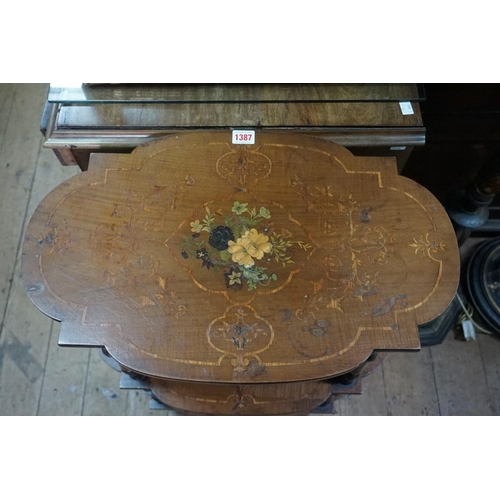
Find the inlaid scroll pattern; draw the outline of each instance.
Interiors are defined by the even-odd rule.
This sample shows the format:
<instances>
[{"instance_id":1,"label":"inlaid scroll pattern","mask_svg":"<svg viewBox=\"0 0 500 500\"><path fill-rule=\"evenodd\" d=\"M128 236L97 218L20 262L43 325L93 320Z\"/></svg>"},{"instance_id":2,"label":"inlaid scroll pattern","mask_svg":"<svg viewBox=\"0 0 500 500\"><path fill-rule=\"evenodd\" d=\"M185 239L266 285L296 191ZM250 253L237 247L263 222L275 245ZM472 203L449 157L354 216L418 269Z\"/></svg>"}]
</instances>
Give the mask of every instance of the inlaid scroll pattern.
<instances>
[{"instance_id":1,"label":"inlaid scroll pattern","mask_svg":"<svg viewBox=\"0 0 500 500\"><path fill-rule=\"evenodd\" d=\"M103 268L102 277L105 284L113 290L113 294L118 298L125 299L139 310L150 307L159 307L164 314L179 318L186 313L186 305L169 284L172 277L167 275L161 269L161 255L157 252L163 250L162 241L156 234L164 228L165 220L169 210L175 210L179 200L196 181L188 175L183 178L176 178L172 184L164 185L151 183L151 188L147 193L130 190L123 202L113 204L109 217L113 222L101 222L88 236L88 246L92 253L92 259Z\"/></svg>"},{"instance_id":2,"label":"inlaid scroll pattern","mask_svg":"<svg viewBox=\"0 0 500 500\"><path fill-rule=\"evenodd\" d=\"M309 186L296 175L288 182L307 204L307 210L318 214L318 227L325 235L332 236L337 233L336 241L324 244L325 248L331 248L332 252L323 259L324 278L313 283L315 297L307 297L305 308L297 310L296 316L305 322L316 321L315 312L323 308L344 312L342 302L350 297L363 302L364 298L379 292L378 285L379 271L373 269L373 266L383 266L389 262L389 251L388 246L392 241L384 227L371 225L370 208L360 206L351 193L347 195L335 196L331 186Z\"/></svg>"},{"instance_id":3,"label":"inlaid scroll pattern","mask_svg":"<svg viewBox=\"0 0 500 500\"><path fill-rule=\"evenodd\" d=\"M361 303L365 297L378 293L378 283L379 271L368 271L361 269L368 264L371 269L373 265L386 265L389 259L388 238L385 228L378 226L371 227L362 223L358 224L354 220L361 220L368 215L358 207L358 203L350 194L342 197L337 204L339 214L343 216L344 222L348 229L347 235L341 238L337 245L337 254L326 258L324 262L325 275L327 279L337 284L329 289L333 292L327 307L343 312L340 303L348 297L357 298Z\"/></svg>"},{"instance_id":4,"label":"inlaid scroll pattern","mask_svg":"<svg viewBox=\"0 0 500 500\"><path fill-rule=\"evenodd\" d=\"M259 147L251 149L240 149L236 150L229 147L230 151L219 158L216 163L216 170L218 174L232 185L240 187L253 186L259 181L269 176L272 170L272 163L269 157L259 152Z\"/></svg>"},{"instance_id":5,"label":"inlaid scroll pattern","mask_svg":"<svg viewBox=\"0 0 500 500\"><path fill-rule=\"evenodd\" d=\"M332 186L312 186L306 185L302 179L295 175L295 176L289 179L289 185L296 189L296 193L307 203L307 211L316 213L318 216L318 227L324 234L333 235L338 232L338 226L337 222L338 212L338 205L332 192Z\"/></svg>"},{"instance_id":6,"label":"inlaid scroll pattern","mask_svg":"<svg viewBox=\"0 0 500 500\"><path fill-rule=\"evenodd\" d=\"M234 314L236 317L236 322L230 323L224 320L223 319L213 333L214 337L221 336L226 341L233 343L237 350L244 350L247 345L258 336L267 336L267 331L257 322L250 324L246 323L245 318L248 315L243 308L239 307Z\"/></svg>"},{"instance_id":7,"label":"inlaid scroll pattern","mask_svg":"<svg viewBox=\"0 0 500 500\"><path fill-rule=\"evenodd\" d=\"M446 252L446 246L443 240L438 243L435 238L430 239L429 233L426 233L425 236L421 234L419 238L413 238L413 243L409 245L415 249L415 254L419 253L423 256L427 255L428 257L433 258L430 254L436 254L441 251L442 252Z\"/></svg>"},{"instance_id":8,"label":"inlaid scroll pattern","mask_svg":"<svg viewBox=\"0 0 500 500\"><path fill-rule=\"evenodd\" d=\"M230 307L224 315L212 321L207 331L207 335L209 343L213 348L227 356L232 356L231 362L236 372L242 372L249 366L251 357L254 357L260 367L261 361L257 354L266 350L271 346L273 340L274 334L272 326L264 318L260 317L254 309L249 306L243 306L239 307Z\"/></svg>"},{"instance_id":9,"label":"inlaid scroll pattern","mask_svg":"<svg viewBox=\"0 0 500 500\"><path fill-rule=\"evenodd\" d=\"M118 217L128 220L129 225L139 226L146 231L151 232L158 232L164 227L166 213L171 210L175 210L179 201L187 194L189 188L195 185L195 181L193 177L189 175L183 177L178 175L168 184L163 184L150 182L151 187L147 192L139 191L132 189L128 191L127 196L121 204L114 204L114 208L109 217Z\"/></svg>"},{"instance_id":10,"label":"inlaid scroll pattern","mask_svg":"<svg viewBox=\"0 0 500 500\"><path fill-rule=\"evenodd\" d=\"M56 251L62 254L68 250L76 244L72 241L71 232L66 229L61 230L60 231L57 222L49 226L49 231L45 234L40 234L38 242L38 246L47 245L50 250L48 252Z\"/></svg>"}]
</instances>

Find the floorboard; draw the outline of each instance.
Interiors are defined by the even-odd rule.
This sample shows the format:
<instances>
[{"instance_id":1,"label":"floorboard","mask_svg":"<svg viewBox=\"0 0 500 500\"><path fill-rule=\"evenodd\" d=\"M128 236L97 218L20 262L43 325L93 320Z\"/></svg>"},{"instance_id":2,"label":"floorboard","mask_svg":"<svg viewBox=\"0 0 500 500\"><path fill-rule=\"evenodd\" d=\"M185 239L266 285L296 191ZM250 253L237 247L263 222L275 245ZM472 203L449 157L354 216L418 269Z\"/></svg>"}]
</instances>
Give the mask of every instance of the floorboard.
<instances>
[{"instance_id":1,"label":"floorboard","mask_svg":"<svg viewBox=\"0 0 500 500\"><path fill-rule=\"evenodd\" d=\"M439 415L439 406L430 352L428 348L424 348L418 353L411 352L407 353L397 352L389 354L383 364L385 385L387 397L388 413L395 416L408 415L418 416L423 415Z\"/></svg>"},{"instance_id":2,"label":"floorboard","mask_svg":"<svg viewBox=\"0 0 500 500\"><path fill-rule=\"evenodd\" d=\"M44 106L43 102L46 96L47 86L25 85L9 86L5 89L0 84L0 132L4 131L0 137L0 167L1 171L0 196L0 326L3 322L8 298L11 288L16 259L20 244L22 231L34 176L37 159L40 151L42 137L39 131L39 122Z\"/></svg>"},{"instance_id":3,"label":"floorboard","mask_svg":"<svg viewBox=\"0 0 500 500\"><path fill-rule=\"evenodd\" d=\"M45 416L78 416L83 414L83 404L90 358L90 349L85 348L73 349L60 348L57 344L60 327L59 323L54 323L52 328L39 405L37 414Z\"/></svg>"},{"instance_id":4,"label":"floorboard","mask_svg":"<svg viewBox=\"0 0 500 500\"><path fill-rule=\"evenodd\" d=\"M150 394L144 391L128 390L127 398L126 415L145 416L174 416L176 412L169 410L153 410L149 409L149 402L151 398Z\"/></svg>"},{"instance_id":5,"label":"floorboard","mask_svg":"<svg viewBox=\"0 0 500 500\"><path fill-rule=\"evenodd\" d=\"M127 399L127 391L119 389L120 373L109 367L102 359L98 349L92 349L90 355L90 360L84 397L82 414L86 416L121 416L126 415Z\"/></svg>"},{"instance_id":6,"label":"floorboard","mask_svg":"<svg viewBox=\"0 0 500 500\"><path fill-rule=\"evenodd\" d=\"M442 415L462 415L466 416L481 415L493 415L486 381L485 370L481 356L478 341L463 341L460 336L450 332L442 345L430 347L431 356L435 374L440 410Z\"/></svg>"},{"instance_id":7,"label":"floorboard","mask_svg":"<svg viewBox=\"0 0 500 500\"><path fill-rule=\"evenodd\" d=\"M493 335L479 334L478 337L478 341L481 358L484 369L487 387L488 392L493 413L496 415L500 415L500 336Z\"/></svg>"},{"instance_id":8,"label":"floorboard","mask_svg":"<svg viewBox=\"0 0 500 500\"><path fill-rule=\"evenodd\" d=\"M0 339L0 415L36 415L44 372L48 343L52 322L48 317L40 318L40 314L32 305L24 290L21 277L20 266L21 243L41 148L41 137L36 119L41 115L47 88L43 86L31 85L16 85L11 97L12 101L0 152L0 164L2 168L2 181L0 185L0 218L2 238L0 238L0 277L2 285L0 300L0 309L2 316Z\"/></svg>"},{"instance_id":9,"label":"floorboard","mask_svg":"<svg viewBox=\"0 0 500 500\"><path fill-rule=\"evenodd\" d=\"M363 394L359 395L352 395L344 396L335 402L335 406L340 416L388 416L388 409L386 401L386 393L384 379L383 364L371 374L363 379L362 384Z\"/></svg>"}]
</instances>

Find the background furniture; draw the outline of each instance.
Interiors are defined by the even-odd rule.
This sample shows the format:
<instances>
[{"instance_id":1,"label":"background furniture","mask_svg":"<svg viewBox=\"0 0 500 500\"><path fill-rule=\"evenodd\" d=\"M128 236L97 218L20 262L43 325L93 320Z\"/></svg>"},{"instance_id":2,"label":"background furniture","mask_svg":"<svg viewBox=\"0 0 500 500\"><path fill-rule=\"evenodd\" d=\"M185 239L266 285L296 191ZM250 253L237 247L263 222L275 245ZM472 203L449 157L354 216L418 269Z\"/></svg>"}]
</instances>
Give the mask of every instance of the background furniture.
<instances>
[{"instance_id":1,"label":"background furniture","mask_svg":"<svg viewBox=\"0 0 500 500\"><path fill-rule=\"evenodd\" d=\"M500 156L500 84L435 84L425 84L425 98L420 103L422 118L426 131L426 143L424 148L415 148L405 167L404 175L413 179L427 188L444 204L450 194L459 189L463 189L474 182L480 170ZM499 203L496 199L493 207L498 207Z\"/></svg>"},{"instance_id":2,"label":"background furniture","mask_svg":"<svg viewBox=\"0 0 500 500\"><path fill-rule=\"evenodd\" d=\"M234 128L255 128L261 130L291 130L327 139L349 148L356 155L395 156L400 173L414 146L422 146L425 142L425 131L419 106L425 97L423 86L414 84L175 84L141 85L79 84L72 87L51 87L49 93L42 123L45 147L53 149L63 165L78 165L84 170L88 167L89 155L93 152L130 152L137 146L154 139L182 130L211 130ZM403 114L399 102L411 102L412 114Z\"/></svg>"}]
</instances>

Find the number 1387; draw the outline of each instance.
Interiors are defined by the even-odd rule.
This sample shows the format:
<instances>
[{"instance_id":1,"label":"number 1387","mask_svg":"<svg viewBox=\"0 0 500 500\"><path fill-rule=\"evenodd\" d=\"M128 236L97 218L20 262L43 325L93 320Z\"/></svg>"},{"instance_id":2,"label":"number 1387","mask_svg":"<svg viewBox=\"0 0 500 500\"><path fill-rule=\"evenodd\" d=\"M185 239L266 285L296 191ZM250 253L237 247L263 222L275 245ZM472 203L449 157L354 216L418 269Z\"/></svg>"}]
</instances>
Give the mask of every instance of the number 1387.
<instances>
[{"instance_id":1,"label":"number 1387","mask_svg":"<svg viewBox=\"0 0 500 500\"><path fill-rule=\"evenodd\" d=\"M233 144L254 144L255 140L255 131L235 130L234 130L232 134L232 140Z\"/></svg>"}]
</instances>

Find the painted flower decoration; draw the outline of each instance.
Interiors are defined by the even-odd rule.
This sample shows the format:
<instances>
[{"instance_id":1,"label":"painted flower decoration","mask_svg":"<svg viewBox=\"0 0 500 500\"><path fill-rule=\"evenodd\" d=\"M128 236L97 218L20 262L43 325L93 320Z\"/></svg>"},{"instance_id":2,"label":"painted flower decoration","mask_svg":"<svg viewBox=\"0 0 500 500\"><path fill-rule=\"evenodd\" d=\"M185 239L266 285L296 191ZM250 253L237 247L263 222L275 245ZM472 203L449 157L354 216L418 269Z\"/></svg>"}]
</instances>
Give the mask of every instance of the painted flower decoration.
<instances>
[{"instance_id":1,"label":"painted flower decoration","mask_svg":"<svg viewBox=\"0 0 500 500\"><path fill-rule=\"evenodd\" d=\"M196 259L201 262L201 267L216 274L222 271L226 288L236 292L244 288L251 291L268 286L274 281L278 280L278 275L272 271L272 266L279 265L283 267L294 264L293 257L299 250L308 251L310 244L293 240L293 233L285 228L276 228L270 210L264 206L249 206L248 202L233 201L226 210L220 208L213 212L207 203L204 207L206 213L198 219L190 222L190 234L182 236L183 241L179 249L183 260ZM263 259L265 254L269 254L269 258ZM266 260L258 265L258 260Z\"/></svg>"},{"instance_id":2,"label":"painted flower decoration","mask_svg":"<svg viewBox=\"0 0 500 500\"><path fill-rule=\"evenodd\" d=\"M236 242L230 240L228 251L232 256L233 261L247 268L252 267L255 263L254 259L258 260L262 259L265 253L270 253L272 248L269 238L265 234L258 233L256 229L251 229L243 234L241 238L238 238Z\"/></svg>"},{"instance_id":3,"label":"painted flower decoration","mask_svg":"<svg viewBox=\"0 0 500 500\"><path fill-rule=\"evenodd\" d=\"M232 208L232 212L236 214L236 215L240 215L246 212L248 203L241 203L237 201L235 201Z\"/></svg>"},{"instance_id":4,"label":"painted flower decoration","mask_svg":"<svg viewBox=\"0 0 500 500\"><path fill-rule=\"evenodd\" d=\"M199 259L203 259L208 258L208 253L206 249L207 248L203 248L197 251L196 252L196 258Z\"/></svg>"},{"instance_id":5,"label":"painted flower decoration","mask_svg":"<svg viewBox=\"0 0 500 500\"><path fill-rule=\"evenodd\" d=\"M211 230L208 242L214 248L221 251L228 248L229 241L234 239L233 231L232 233L231 229L225 226L219 226L212 230Z\"/></svg>"},{"instance_id":6,"label":"painted flower decoration","mask_svg":"<svg viewBox=\"0 0 500 500\"><path fill-rule=\"evenodd\" d=\"M202 231L203 227L203 226L198 219L195 221L190 223L191 229L191 231L195 233L199 233Z\"/></svg>"},{"instance_id":7,"label":"painted flower decoration","mask_svg":"<svg viewBox=\"0 0 500 500\"><path fill-rule=\"evenodd\" d=\"M239 284L241 283L241 279L242 273L240 272L236 272L234 269L228 277L229 281L229 285L232 285L236 283Z\"/></svg>"},{"instance_id":8,"label":"painted flower decoration","mask_svg":"<svg viewBox=\"0 0 500 500\"><path fill-rule=\"evenodd\" d=\"M271 216L271 214L269 210L264 207L261 207L259 213L260 216L266 219L269 219Z\"/></svg>"},{"instance_id":9,"label":"painted flower decoration","mask_svg":"<svg viewBox=\"0 0 500 500\"><path fill-rule=\"evenodd\" d=\"M196 251L196 259L201 259L202 261L202 268L205 267L210 270L210 267L213 267L213 263L211 260L206 248L202 248Z\"/></svg>"},{"instance_id":10,"label":"painted flower decoration","mask_svg":"<svg viewBox=\"0 0 500 500\"><path fill-rule=\"evenodd\" d=\"M224 274L225 279L227 288L237 289L241 289L243 283L242 281L243 277L243 273L236 267L230 267L229 271Z\"/></svg>"}]
</instances>

